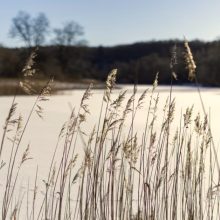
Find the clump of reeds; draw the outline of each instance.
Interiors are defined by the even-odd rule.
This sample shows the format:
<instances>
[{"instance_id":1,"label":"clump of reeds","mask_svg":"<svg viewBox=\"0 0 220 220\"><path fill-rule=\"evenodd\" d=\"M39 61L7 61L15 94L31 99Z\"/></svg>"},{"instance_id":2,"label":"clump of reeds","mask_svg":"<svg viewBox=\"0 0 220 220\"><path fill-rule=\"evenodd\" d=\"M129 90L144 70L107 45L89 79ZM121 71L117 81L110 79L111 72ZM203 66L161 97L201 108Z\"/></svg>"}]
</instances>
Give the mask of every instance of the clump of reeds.
<instances>
[{"instance_id":1,"label":"clump of reeds","mask_svg":"<svg viewBox=\"0 0 220 220\"><path fill-rule=\"evenodd\" d=\"M21 196L16 200L16 185L20 170L25 162L31 158L29 144L25 149L21 149L20 143L31 120L32 115L36 112L39 117L43 117L42 101L47 101L51 88L51 80L40 90L36 96L26 121L20 116L16 115L17 110L16 95L14 98L9 112L5 122L0 151L0 158L2 158L2 152L6 150L5 141L10 132L14 131L11 141L11 149L10 158L1 163L1 169L7 169L6 181L4 187L4 194L2 198L2 219L25 219L19 214L23 208L27 219L51 219L55 220L86 219L114 220L121 219L131 220L182 219L218 219L220 207L218 199L219 185L215 170L216 162L213 157L214 149L210 147L212 140L207 114L195 114L193 107L188 107L182 115L175 115L175 99L172 93L172 84L169 96L164 102L163 110L159 110L160 96L156 91L158 84L158 73L151 89L147 89L139 94L136 85L130 95L125 91L121 91L117 97L113 98L112 94L114 89L117 73L116 68L110 72L107 79L97 123L89 135L89 130L83 130L90 113L88 102L92 94L90 85L83 95L78 107L73 108L68 119L61 129L54 152L48 166L48 175L43 181L43 197L38 195L39 190L38 169L36 171L32 195L27 189L27 201ZM34 85L25 77L32 77L35 72L32 68L35 56L33 53L23 71L24 77L21 82L22 88L30 94L35 94ZM190 79L195 78L195 65L191 51L187 42L185 42L186 53L185 57ZM146 111L145 125L143 129L137 128L135 123L141 108ZM172 78L177 79L174 68L176 64L174 52L170 65ZM173 124L177 117L180 126L175 129ZM80 146L83 150L83 156L78 155L77 150ZM18 152L24 150L21 159L18 158ZM19 164L17 169L15 164Z\"/></svg>"}]
</instances>

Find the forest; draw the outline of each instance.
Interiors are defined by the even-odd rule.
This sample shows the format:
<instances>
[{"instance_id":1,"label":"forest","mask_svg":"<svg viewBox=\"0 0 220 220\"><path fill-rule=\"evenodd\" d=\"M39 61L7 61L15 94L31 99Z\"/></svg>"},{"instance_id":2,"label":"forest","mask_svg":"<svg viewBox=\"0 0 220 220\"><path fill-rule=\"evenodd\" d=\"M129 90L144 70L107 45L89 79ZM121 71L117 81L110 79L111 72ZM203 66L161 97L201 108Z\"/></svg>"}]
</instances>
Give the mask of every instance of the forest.
<instances>
[{"instance_id":1,"label":"forest","mask_svg":"<svg viewBox=\"0 0 220 220\"><path fill-rule=\"evenodd\" d=\"M0 46L0 78L16 78L20 76L22 68L31 51L37 50L36 64L36 68L39 73L38 75L43 78L53 75L57 81L73 81L92 80L104 81L109 71L114 68L118 68L118 83L130 83L147 84L152 82L156 73L159 73L159 78L160 84L169 84L171 76L171 69L170 65L172 56L175 58L175 72L178 78L172 83L177 84L188 84L189 82L187 77L184 59L184 42L179 40L171 40L167 41L153 41L136 43L128 45L121 45L109 47L100 46L96 47L92 47L83 45L56 45L33 47L7 48ZM204 42L198 40L189 42L197 66L196 71L199 83L205 86L220 86L220 41Z\"/></svg>"}]
</instances>

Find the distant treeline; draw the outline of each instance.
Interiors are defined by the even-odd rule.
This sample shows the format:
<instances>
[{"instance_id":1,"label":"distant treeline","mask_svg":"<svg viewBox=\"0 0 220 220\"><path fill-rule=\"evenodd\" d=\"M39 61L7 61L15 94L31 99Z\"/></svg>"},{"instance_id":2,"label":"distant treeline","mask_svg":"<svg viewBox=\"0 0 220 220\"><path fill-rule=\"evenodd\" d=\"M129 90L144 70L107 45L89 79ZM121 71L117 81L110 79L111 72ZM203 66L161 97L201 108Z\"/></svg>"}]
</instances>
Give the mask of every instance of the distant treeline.
<instances>
[{"instance_id":1,"label":"distant treeline","mask_svg":"<svg viewBox=\"0 0 220 220\"><path fill-rule=\"evenodd\" d=\"M176 62L175 69L178 79L175 83L180 84L184 84L189 83L187 76L187 71L185 67L184 56L184 43L181 41L173 41L156 41L139 43L111 47L65 46L52 46L40 47L38 51L38 55L36 59L36 66L40 76L54 75L57 80L75 80L94 79L104 81L109 71L114 68L117 68L119 72L117 81L120 83L139 83L143 84L152 83L157 72L159 72L159 80L160 84L169 84L171 72L170 65L171 57L175 56ZM190 44L197 67L197 74L199 82L204 85L220 86L220 41L210 42L192 41ZM14 78L19 76L27 58L31 50L26 48L8 48L0 47L0 77Z\"/></svg>"}]
</instances>

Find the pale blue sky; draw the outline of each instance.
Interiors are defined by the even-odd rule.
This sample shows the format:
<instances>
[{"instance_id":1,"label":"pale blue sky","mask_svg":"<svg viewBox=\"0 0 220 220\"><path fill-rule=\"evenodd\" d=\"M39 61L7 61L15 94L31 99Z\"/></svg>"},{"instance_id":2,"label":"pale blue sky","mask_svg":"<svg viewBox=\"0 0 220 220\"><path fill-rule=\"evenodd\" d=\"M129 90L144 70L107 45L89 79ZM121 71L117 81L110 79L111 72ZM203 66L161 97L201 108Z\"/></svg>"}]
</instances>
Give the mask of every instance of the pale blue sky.
<instances>
[{"instance_id":1,"label":"pale blue sky","mask_svg":"<svg viewBox=\"0 0 220 220\"><path fill-rule=\"evenodd\" d=\"M184 35L189 39L214 40L220 36L220 0L6 0L8 1L1 0L0 11L1 16L0 23L1 30L0 33L0 42L7 46L15 46L19 45L18 40L8 38L8 31L11 24L11 19L21 10L26 11L34 16L40 12L44 12L50 20L51 27L58 27L64 22L70 20L74 20L83 26L85 30L85 34L84 38L88 40L89 44L93 46L100 45L113 45L130 43L155 39L156 40L174 38L182 39Z\"/></svg>"}]
</instances>

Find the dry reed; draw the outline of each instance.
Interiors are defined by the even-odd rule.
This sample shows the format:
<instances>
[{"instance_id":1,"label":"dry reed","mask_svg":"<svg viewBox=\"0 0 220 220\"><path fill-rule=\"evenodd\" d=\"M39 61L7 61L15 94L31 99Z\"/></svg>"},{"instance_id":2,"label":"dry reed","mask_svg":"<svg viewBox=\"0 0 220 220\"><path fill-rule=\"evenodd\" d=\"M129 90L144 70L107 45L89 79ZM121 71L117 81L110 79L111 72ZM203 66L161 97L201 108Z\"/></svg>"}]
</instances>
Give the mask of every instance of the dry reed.
<instances>
[{"instance_id":1,"label":"dry reed","mask_svg":"<svg viewBox=\"0 0 220 220\"><path fill-rule=\"evenodd\" d=\"M162 113L158 111L159 95L155 92L158 85L158 75L157 73L152 88L144 91L139 96L135 85L132 94L128 97L127 91L121 91L116 99L111 99L116 79L117 70L113 69L110 73L107 80L97 124L92 130L91 134L83 131L83 124L87 123L87 118L90 113L88 102L91 96L92 85L85 91L78 108L72 109L70 116L61 129L49 167L48 175L44 181L44 198L38 196L38 168L36 172L32 195L27 189L26 203L23 202L24 196L20 195L15 204L14 201L17 194L15 190L20 170L25 162L32 158L29 155L30 145L24 151L20 160L17 153L22 151L20 144L34 113L43 119L43 111L42 102L47 101L51 91L51 85L52 79L38 92L26 120L16 114L17 110L16 95L13 100L3 129L0 151L0 159L2 159L2 153L6 146L6 139L12 131L10 158L2 163L1 169L6 169L6 179L2 201L2 219L25 219L19 214L21 209L25 209L26 219L56 219L60 220L81 219L107 219L115 220L119 219L142 220L147 219L151 220L162 219L218 219L220 212L218 193L219 193L219 183L216 174L216 152L214 147L211 148L212 138L208 117L205 113L203 121L200 114L194 114L193 106L186 109L179 119L179 126L174 133L172 126L176 117L175 110L175 100L172 94L172 82L169 96L164 104ZM29 94L37 94L31 79L35 73L33 66L36 55L34 51L28 60L23 70L24 77L19 85ZM185 58L190 80L197 78L195 72L196 66L187 40L184 45L186 50ZM145 105L146 111L146 124L143 130L137 129L135 125L137 114ZM171 78L178 79L175 72L176 58L176 51L174 47L170 64L171 72ZM80 158L75 150L79 146L81 141L83 143L84 157ZM58 150L62 145L62 153L58 155ZM18 162L20 167L15 168Z\"/></svg>"}]
</instances>

